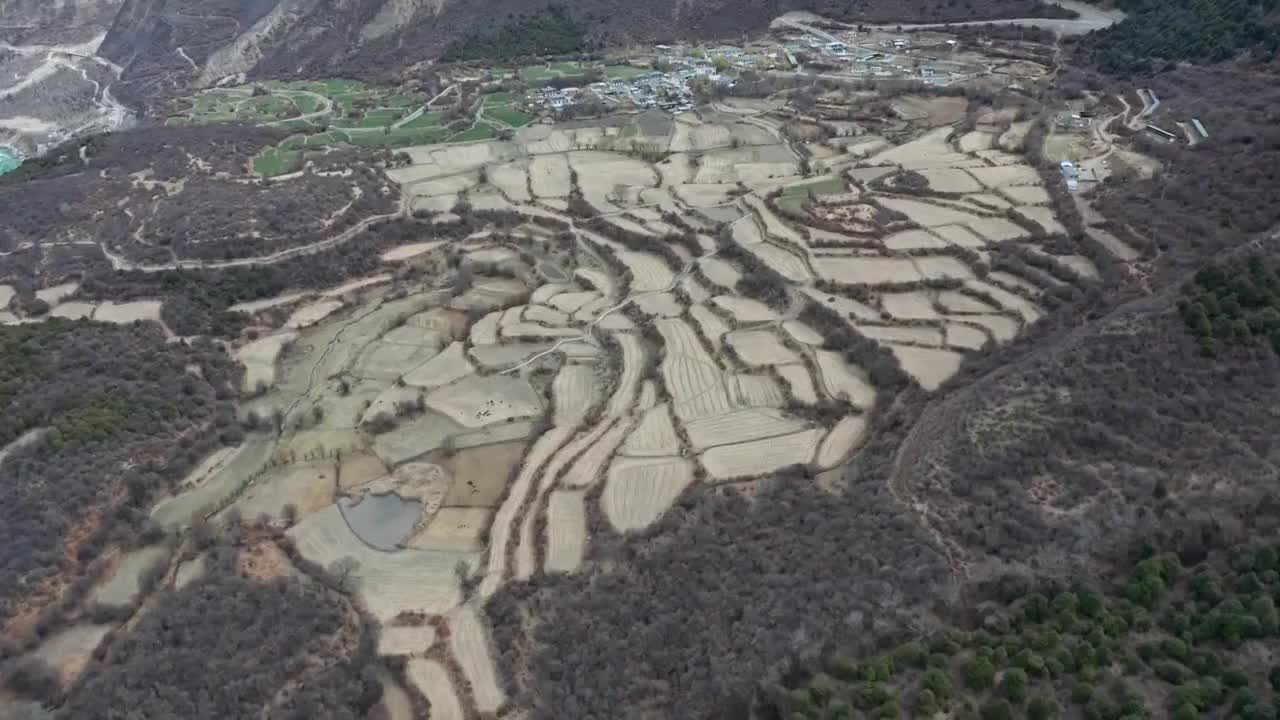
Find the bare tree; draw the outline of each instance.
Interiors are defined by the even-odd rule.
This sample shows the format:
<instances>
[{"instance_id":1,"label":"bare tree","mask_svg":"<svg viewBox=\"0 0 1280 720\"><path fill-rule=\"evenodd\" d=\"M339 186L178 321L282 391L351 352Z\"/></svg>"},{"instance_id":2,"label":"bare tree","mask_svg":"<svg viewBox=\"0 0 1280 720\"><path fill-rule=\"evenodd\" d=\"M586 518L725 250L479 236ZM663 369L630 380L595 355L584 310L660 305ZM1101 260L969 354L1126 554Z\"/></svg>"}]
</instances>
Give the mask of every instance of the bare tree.
<instances>
[{"instance_id":1,"label":"bare tree","mask_svg":"<svg viewBox=\"0 0 1280 720\"><path fill-rule=\"evenodd\" d=\"M346 556L331 563L328 570L339 590L348 593L355 589L357 579L356 574L361 564L354 558L350 556Z\"/></svg>"}]
</instances>

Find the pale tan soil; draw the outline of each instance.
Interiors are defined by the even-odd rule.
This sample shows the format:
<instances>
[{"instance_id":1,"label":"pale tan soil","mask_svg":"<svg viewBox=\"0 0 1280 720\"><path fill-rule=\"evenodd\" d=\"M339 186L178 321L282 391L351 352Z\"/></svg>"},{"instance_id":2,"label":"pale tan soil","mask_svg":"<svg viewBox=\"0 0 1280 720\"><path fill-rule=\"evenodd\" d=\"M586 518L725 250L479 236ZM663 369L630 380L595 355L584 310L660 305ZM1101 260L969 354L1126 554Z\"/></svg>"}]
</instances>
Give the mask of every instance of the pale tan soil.
<instances>
[{"instance_id":1,"label":"pale tan soil","mask_svg":"<svg viewBox=\"0 0 1280 720\"><path fill-rule=\"evenodd\" d=\"M719 415L689 421L685 425L690 442L695 450L701 451L710 448L745 441L789 434L804 430L807 425L802 421L788 417L778 410L767 408L752 408L729 412Z\"/></svg>"},{"instance_id":2,"label":"pale tan soil","mask_svg":"<svg viewBox=\"0 0 1280 720\"><path fill-rule=\"evenodd\" d=\"M939 248L946 247L948 243L929 231L920 229L911 229L889 235L883 238L882 242L887 249L897 251L924 248Z\"/></svg>"},{"instance_id":3,"label":"pale tan soil","mask_svg":"<svg viewBox=\"0 0 1280 720\"><path fill-rule=\"evenodd\" d=\"M393 248L383 253L380 257L385 262L399 262L419 257L432 251L442 246L445 241L437 240L432 241L408 244Z\"/></svg>"},{"instance_id":4,"label":"pale tan soil","mask_svg":"<svg viewBox=\"0 0 1280 720\"><path fill-rule=\"evenodd\" d=\"M844 397L857 407L869 408L874 404L875 392L862 369L849 366L839 352L819 350L815 354L822 378L822 382L829 394L834 397Z\"/></svg>"},{"instance_id":5,"label":"pale tan soil","mask_svg":"<svg viewBox=\"0 0 1280 720\"><path fill-rule=\"evenodd\" d=\"M357 487L387 474L387 469L385 465L376 455L365 453L366 454L344 455L338 468L339 488L346 489Z\"/></svg>"},{"instance_id":6,"label":"pale tan soil","mask_svg":"<svg viewBox=\"0 0 1280 720\"><path fill-rule=\"evenodd\" d=\"M718 295L711 301L718 307L726 311L740 323L766 322L778 319L777 313L766 305L758 301L735 295Z\"/></svg>"},{"instance_id":7,"label":"pale tan soil","mask_svg":"<svg viewBox=\"0 0 1280 720\"><path fill-rule=\"evenodd\" d=\"M542 405L538 396L527 381L508 375L497 375L483 376L473 375L446 386L435 389L426 396L427 405L466 427L475 428L535 416L541 412Z\"/></svg>"},{"instance_id":8,"label":"pale tan soil","mask_svg":"<svg viewBox=\"0 0 1280 720\"><path fill-rule=\"evenodd\" d=\"M712 349L718 352L723 344L723 338L729 331L729 327L721 317L703 305L692 305L690 309L690 314L712 346Z\"/></svg>"},{"instance_id":9,"label":"pale tan soil","mask_svg":"<svg viewBox=\"0 0 1280 720\"><path fill-rule=\"evenodd\" d=\"M434 388L450 384L472 374L476 370L465 355L463 343L455 342L423 364L404 375L404 381L411 386L421 388Z\"/></svg>"},{"instance_id":10,"label":"pale tan soil","mask_svg":"<svg viewBox=\"0 0 1280 720\"><path fill-rule=\"evenodd\" d=\"M784 365L776 368L779 374L788 385L795 399L804 404L812 405L817 403L819 399L810 374L804 366L798 365Z\"/></svg>"},{"instance_id":11,"label":"pale tan soil","mask_svg":"<svg viewBox=\"0 0 1280 720\"><path fill-rule=\"evenodd\" d=\"M573 572L580 566L585 553L586 537L586 526L584 500L585 491L556 490L551 493L547 510L547 551L545 568L547 572Z\"/></svg>"},{"instance_id":12,"label":"pale tan soil","mask_svg":"<svg viewBox=\"0 0 1280 720\"><path fill-rule=\"evenodd\" d=\"M493 515L492 509L487 507L443 507L437 510L426 526L408 539L405 544L409 548L463 552L477 552L481 550L483 534L488 528Z\"/></svg>"},{"instance_id":13,"label":"pale tan soil","mask_svg":"<svg viewBox=\"0 0 1280 720\"><path fill-rule=\"evenodd\" d=\"M908 292L885 293L880 296L882 308L893 317L901 319L934 319L938 317L928 293L924 291L906 291Z\"/></svg>"},{"instance_id":14,"label":"pale tan soil","mask_svg":"<svg viewBox=\"0 0 1280 720\"><path fill-rule=\"evenodd\" d=\"M641 420L627 436L620 452L627 456L671 456L679 454L680 442L675 432L669 403L659 403L648 410L641 416Z\"/></svg>"},{"instance_id":15,"label":"pale tan soil","mask_svg":"<svg viewBox=\"0 0 1280 720\"><path fill-rule=\"evenodd\" d=\"M617 458L610 467L600 506L615 529L622 532L644 529L652 524L669 508L692 481L694 465L686 459L669 457L665 458Z\"/></svg>"},{"instance_id":16,"label":"pale tan soil","mask_svg":"<svg viewBox=\"0 0 1280 720\"><path fill-rule=\"evenodd\" d=\"M884 342L899 342L920 343L935 346L942 344L943 336L941 330L935 327L891 326L858 325L858 329L860 333L871 339Z\"/></svg>"},{"instance_id":17,"label":"pale tan soil","mask_svg":"<svg viewBox=\"0 0 1280 720\"><path fill-rule=\"evenodd\" d=\"M904 370L909 374L925 389L931 391L936 389L958 371L964 356L959 353L945 350L921 348L901 345L889 345L890 348L901 364Z\"/></svg>"},{"instance_id":18,"label":"pale tan soil","mask_svg":"<svg viewBox=\"0 0 1280 720\"><path fill-rule=\"evenodd\" d=\"M438 459L438 463L447 471L453 480L443 504L447 507L494 507L501 496L527 447L527 442L515 441L462 449L446 457Z\"/></svg>"},{"instance_id":19,"label":"pale tan soil","mask_svg":"<svg viewBox=\"0 0 1280 720\"><path fill-rule=\"evenodd\" d=\"M821 443L815 462L821 468L832 468L836 467L845 461L853 451L861 443L866 431L867 419L865 415L850 415L840 420L831 430Z\"/></svg>"},{"instance_id":20,"label":"pale tan soil","mask_svg":"<svg viewBox=\"0 0 1280 720\"><path fill-rule=\"evenodd\" d=\"M731 400L737 408L781 408L787 403L780 383L771 374L757 373L737 373L727 379L726 384Z\"/></svg>"},{"instance_id":21,"label":"pale tan soil","mask_svg":"<svg viewBox=\"0 0 1280 720\"><path fill-rule=\"evenodd\" d=\"M407 677L430 702L432 720L465 720L466 716L446 669L436 661L415 658L409 661L406 670Z\"/></svg>"},{"instance_id":22,"label":"pale tan soil","mask_svg":"<svg viewBox=\"0 0 1280 720\"><path fill-rule=\"evenodd\" d=\"M806 464L812 462L818 444L826 432L820 429L812 429L784 436L716 447L709 450L702 455L701 460L708 473L714 478L720 480L763 475L793 464Z\"/></svg>"},{"instance_id":23,"label":"pale tan soil","mask_svg":"<svg viewBox=\"0 0 1280 720\"><path fill-rule=\"evenodd\" d=\"M773 330L741 330L729 333L725 338L725 342L735 350L742 362L749 366L781 365L798 362L799 359L795 353L783 344Z\"/></svg>"}]
</instances>

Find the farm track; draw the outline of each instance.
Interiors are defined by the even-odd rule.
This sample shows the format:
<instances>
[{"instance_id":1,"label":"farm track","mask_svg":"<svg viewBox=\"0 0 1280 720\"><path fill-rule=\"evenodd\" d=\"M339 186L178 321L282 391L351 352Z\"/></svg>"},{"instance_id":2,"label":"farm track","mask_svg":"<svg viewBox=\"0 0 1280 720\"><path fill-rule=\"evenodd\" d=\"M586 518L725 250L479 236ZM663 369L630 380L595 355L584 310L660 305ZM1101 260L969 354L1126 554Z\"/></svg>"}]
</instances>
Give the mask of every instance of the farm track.
<instances>
[{"instance_id":1,"label":"farm track","mask_svg":"<svg viewBox=\"0 0 1280 720\"><path fill-rule=\"evenodd\" d=\"M395 212L377 215L362 219L356 224L335 236L304 245L275 252L270 255L223 261L181 260L159 265L137 264L109 250L101 240L96 243L111 264L114 270L152 273L176 270L211 270L274 264L296 257L310 254L341 245L363 232L376 223L402 216L405 210L401 209Z\"/></svg>"}]
</instances>

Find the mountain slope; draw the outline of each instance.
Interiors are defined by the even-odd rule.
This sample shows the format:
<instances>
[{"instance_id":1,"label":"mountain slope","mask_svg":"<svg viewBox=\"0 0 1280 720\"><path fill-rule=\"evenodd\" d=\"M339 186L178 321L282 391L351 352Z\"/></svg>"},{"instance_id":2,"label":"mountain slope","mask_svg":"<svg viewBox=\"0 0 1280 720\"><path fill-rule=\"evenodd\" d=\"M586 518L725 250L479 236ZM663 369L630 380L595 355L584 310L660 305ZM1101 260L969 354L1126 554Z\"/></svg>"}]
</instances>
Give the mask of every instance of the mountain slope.
<instances>
[{"instance_id":1,"label":"mountain slope","mask_svg":"<svg viewBox=\"0 0 1280 720\"><path fill-rule=\"evenodd\" d=\"M961 5L922 0L904 3L887 0L640 0L575 0L569 4L545 0L487 0L478 3L453 0L132 0L126 0L99 52L125 69L122 81L125 95L136 102L195 86L207 86L226 76L244 73L252 78L335 75L394 79L407 69L420 68L442 55L451 44L557 7L589 26L593 45L724 37L765 28L772 19L787 11L815 9L846 20L886 21L967 19L1062 14L1063 9L1034 0L989 0Z\"/></svg>"}]
</instances>

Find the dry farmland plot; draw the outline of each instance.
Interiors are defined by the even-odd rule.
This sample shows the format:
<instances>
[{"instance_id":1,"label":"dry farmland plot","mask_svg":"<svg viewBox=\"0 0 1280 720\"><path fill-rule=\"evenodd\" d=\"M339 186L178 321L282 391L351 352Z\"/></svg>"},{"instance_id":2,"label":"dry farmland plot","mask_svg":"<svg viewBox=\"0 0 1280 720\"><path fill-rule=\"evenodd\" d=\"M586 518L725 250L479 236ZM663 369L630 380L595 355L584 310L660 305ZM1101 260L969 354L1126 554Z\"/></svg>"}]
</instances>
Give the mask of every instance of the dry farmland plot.
<instances>
[{"instance_id":1,"label":"dry farmland plot","mask_svg":"<svg viewBox=\"0 0 1280 720\"><path fill-rule=\"evenodd\" d=\"M582 420L595 400L596 383L594 369L588 365L576 365L570 364L562 367L553 382L552 392L554 409L552 418L553 424L566 426L575 425Z\"/></svg>"},{"instance_id":2,"label":"dry farmland plot","mask_svg":"<svg viewBox=\"0 0 1280 720\"><path fill-rule=\"evenodd\" d=\"M435 627L428 625L420 626L383 626L379 634L377 654L381 656L411 655L424 653L435 642L436 636Z\"/></svg>"},{"instance_id":3,"label":"dry farmland plot","mask_svg":"<svg viewBox=\"0 0 1280 720\"><path fill-rule=\"evenodd\" d=\"M913 229L895 233L883 238L882 242L887 249L897 251L924 248L941 248L947 246L947 242L936 235L925 230Z\"/></svg>"},{"instance_id":4,"label":"dry farmland plot","mask_svg":"<svg viewBox=\"0 0 1280 720\"><path fill-rule=\"evenodd\" d=\"M713 298L712 302L718 307L727 312L739 323L768 322L778 320L778 314L764 303L735 295L721 295Z\"/></svg>"},{"instance_id":5,"label":"dry farmland plot","mask_svg":"<svg viewBox=\"0 0 1280 720\"><path fill-rule=\"evenodd\" d=\"M822 278L842 283L869 285L893 284L916 282L924 279L912 259L887 257L824 257L815 261L816 270Z\"/></svg>"},{"instance_id":6,"label":"dry farmland plot","mask_svg":"<svg viewBox=\"0 0 1280 720\"><path fill-rule=\"evenodd\" d=\"M1046 190L1042 187L1038 185L1007 186L1000 191L1018 205L1043 205L1050 203L1050 198Z\"/></svg>"},{"instance_id":7,"label":"dry farmland plot","mask_svg":"<svg viewBox=\"0 0 1280 720\"><path fill-rule=\"evenodd\" d=\"M734 266L723 260L709 257L700 259L698 262L704 274L709 281L727 290L733 290L737 283L741 278L741 274Z\"/></svg>"},{"instance_id":8,"label":"dry farmland plot","mask_svg":"<svg viewBox=\"0 0 1280 720\"><path fill-rule=\"evenodd\" d=\"M820 346L823 342L823 337L815 330L811 327L797 320L787 320L782 323L782 327L793 340L804 345L815 346Z\"/></svg>"},{"instance_id":9,"label":"dry farmland plot","mask_svg":"<svg viewBox=\"0 0 1280 720\"><path fill-rule=\"evenodd\" d=\"M59 672L64 684L74 681L92 658L94 651L114 626L108 625L79 624L56 633L43 642L32 654L36 658L40 659Z\"/></svg>"},{"instance_id":10,"label":"dry farmland plot","mask_svg":"<svg viewBox=\"0 0 1280 720\"><path fill-rule=\"evenodd\" d=\"M530 182L534 195L539 198L563 198L569 195L571 188L570 168L567 159L562 155L541 155L531 158L529 169Z\"/></svg>"},{"instance_id":11,"label":"dry farmland plot","mask_svg":"<svg viewBox=\"0 0 1280 720\"><path fill-rule=\"evenodd\" d=\"M680 450L680 441L675 432L669 405L665 403L660 403L645 411L640 421L626 439L620 454L630 456L645 457L678 455Z\"/></svg>"},{"instance_id":12,"label":"dry farmland plot","mask_svg":"<svg viewBox=\"0 0 1280 720\"><path fill-rule=\"evenodd\" d=\"M872 308L858 301L839 295L833 295L811 287L806 287L801 290L816 303L830 308L845 318L855 318L861 320L880 320L880 314Z\"/></svg>"},{"instance_id":13,"label":"dry farmland plot","mask_svg":"<svg viewBox=\"0 0 1280 720\"><path fill-rule=\"evenodd\" d=\"M793 351L784 345L775 332L768 330L743 330L729 333L724 340L733 348L744 363L749 366L761 366L795 363L800 360Z\"/></svg>"},{"instance_id":14,"label":"dry farmland plot","mask_svg":"<svg viewBox=\"0 0 1280 720\"><path fill-rule=\"evenodd\" d=\"M875 391L862 370L848 365L840 353L833 351L817 351L815 354L825 388L832 397L843 397L857 407L868 408L873 405L875 398Z\"/></svg>"},{"instance_id":15,"label":"dry farmland plot","mask_svg":"<svg viewBox=\"0 0 1280 720\"><path fill-rule=\"evenodd\" d=\"M556 490L551 493L547 510L547 551L545 567L547 572L573 572L580 566L585 553L586 537L585 500L585 491Z\"/></svg>"},{"instance_id":16,"label":"dry farmland plot","mask_svg":"<svg viewBox=\"0 0 1280 720\"><path fill-rule=\"evenodd\" d=\"M975 178L963 169L957 168L934 168L919 171L928 181L930 189L940 192L953 193L966 193L981 192L984 188Z\"/></svg>"},{"instance_id":17,"label":"dry farmland plot","mask_svg":"<svg viewBox=\"0 0 1280 720\"><path fill-rule=\"evenodd\" d=\"M1016 294L990 284L976 280L969 280L964 285L969 288L990 297L1001 304L1004 308L1016 311L1021 315L1026 323L1035 323L1040 317L1040 313L1034 304Z\"/></svg>"},{"instance_id":18,"label":"dry farmland plot","mask_svg":"<svg viewBox=\"0 0 1280 720\"><path fill-rule=\"evenodd\" d=\"M342 300L326 299L305 305L295 310L285 323L285 327L291 329L301 329L309 327L322 321L330 315L343 307Z\"/></svg>"},{"instance_id":19,"label":"dry farmland plot","mask_svg":"<svg viewBox=\"0 0 1280 720\"><path fill-rule=\"evenodd\" d=\"M459 342L455 342L440 353L416 368L405 374L404 379L407 385L420 388L433 388L450 384L473 373L475 368L466 357L463 344Z\"/></svg>"},{"instance_id":20,"label":"dry farmland plot","mask_svg":"<svg viewBox=\"0 0 1280 720\"><path fill-rule=\"evenodd\" d=\"M109 606L126 606L140 591L140 579L143 573L154 564L166 561L169 556L169 550L162 546L152 546L129 553L116 567L108 580L93 591L90 601Z\"/></svg>"},{"instance_id":21,"label":"dry farmland plot","mask_svg":"<svg viewBox=\"0 0 1280 720\"><path fill-rule=\"evenodd\" d=\"M555 295L548 301L551 306L562 312L569 313L575 313L588 304L601 299L601 294L594 291L583 291L579 292L568 292Z\"/></svg>"},{"instance_id":22,"label":"dry farmland plot","mask_svg":"<svg viewBox=\"0 0 1280 720\"><path fill-rule=\"evenodd\" d=\"M570 488L584 488L593 484L602 475L609 458L615 453L632 429L633 422L629 419L623 419L618 421L586 450L573 464L561 480L561 484Z\"/></svg>"},{"instance_id":23,"label":"dry farmland plot","mask_svg":"<svg viewBox=\"0 0 1280 720\"><path fill-rule=\"evenodd\" d=\"M677 417L686 422L692 419L715 416L726 412L732 407L718 366L702 345L695 332L681 319L658 319L655 323L663 337L666 352L660 369L672 396L673 408Z\"/></svg>"},{"instance_id":24,"label":"dry farmland plot","mask_svg":"<svg viewBox=\"0 0 1280 720\"><path fill-rule=\"evenodd\" d=\"M786 402L781 385L772 375L764 374L738 373L727 379L727 386L732 400L737 407L765 407L780 408L784 406Z\"/></svg>"},{"instance_id":25,"label":"dry farmland plot","mask_svg":"<svg viewBox=\"0 0 1280 720\"><path fill-rule=\"evenodd\" d=\"M644 529L652 524L669 508L693 479L693 463L681 458L663 458L616 458L609 469L606 484L601 497L601 507L614 528L622 532Z\"/></svg>"},{"instance_id":26,"label":"dry farmland plot","mask_svg":"<svg viewBox=\"0 0 1280 720\"><path fill-rule=\"evenodd\" d=\"M450 473L452 481L442 504L451 507L491 507L495 505L505 490L513 469L517 467L527 448L527 443L521 440L507 442L491 443L457 450L437 462Z\"/></svg>"},{"instance_id":27,"label":"dry farmland plot","mask_svg":"<svg viewBox=\"0 0 1280 720\"><path fill-rule=\"evenodd\" d=\"M1038 186L1041 182L1038 173L1028 165L1005 165L1003 166L970 168L969 172L980 182L987 187L995 189L1011 186L1030 185Z\"/></svg>"},{"instance_id":28,"label":"dry farmland plot","mask_svg":"<svg viewBox=\"0 0 1280 720\"><path fill-rule=\"evenodd\" d=\"M630 333L616 333L612 335L620 348L622 369L617 387L606 408L607 415L611 417L621 417L629 411L634 401L641 374L644 368L646 351L639 338Z\"/></svg>"},{"instance_id":29,"label":"dry farmland plot","mask_svg":"<svg viewBox=\"0 0 1280 720\"><path fill-rule=\"evenodd\" d=\"M816 463L819 467L824 469L836 467L847 459L852 452L860 443L866 431L866 417L862 415L850 415L840 420L831 430L823 441L818 452Z\"/></svg>"},{"instance_id":30,"label":"dry farmland plot","mask_svg":"<svg viewBox=\"0 0 1280 720\"><path fill-rule=\"evenodd\" d=\"M337 469L333 462L291 464L274 469L265 477L255 482L237 501L233 507L238 509L242 517L255 518L265 514L276 520L284 516L284 506L293 504L300 516L316 512L333 503L337 484Z\"/></svg>"},{"instance_id":31,"label":"dry farmland plot","mask_svg":"<svg viewBox=\"0 0 1280 720\"><path fill-rule=\"evenodd\" d=\"M671 286L675 278L673 271L663 260L651 254L621 249L617 253L618 259L632 272L632 284L631 288L633 292L644 292L666 290Z\"/></svg>"},{"instance_id":32,"label":"dry farmland plot","mask_svg":"<svg viewBox=\"0 0 1280 720\"><path fill-rule=\"evenodd\" d=\"M517 513L528 498L534 479L551 456L574 432L572 427L556 426L537 437L523 463L521 469L495 516L490 535L490 548L505 548L511 537L513 523ZM490 597L500 586L507 572L506 552L489 552L486 573L480 589L483 597Z\"/></svg>"},{"instance_id":33,"label":"dry farmland plot","mask_svg":"<svg viewBox=\"0 0 1280 720\"><path fill-rule=\"evenodd\" d=\"M385 623L404 611L417 611L433 614L442 614L457 606L462 599L456 568L459 562L475 565L476 554L419 550L380 551L370 548L351 531L336 504L306 517L288 531L304 558L326 567L343 558L351 557L359 564L355 572L357 593L374 616Z\"/></svg>"},{"instance_id":34,"label":"dry farmland plot","mask_svg":"<svg viewBox=\"0 0 1280 720\"><path fill-rule=\"evenodd\" d=\"M897 293L885 293L881 295L881 304L884 310L892 316L901 319L937 319L937 313L928 294L922 291L910 291Z\"/></svg>"},{"instance_id":35,"label":"dry farmland plot","mask_svg":"<svg viewBox=\"0 0 1280 720\"><path fill-rule=\"evenodd\" d=\"M499 684L487 634L474 609L467 605L459 608L449 614L448 619L450 649L469 683L476 709L482 713L495 713L505 701L506 697Z\"/></svg>"},{"instance_id":36,"label":"dry farmland plot","mask_svg":"<svg viewBox=\"0 0 1280 720\"><path fill-rule=\"evenodd\" d=\"M899 345L888 345L905 371L909 374L925 389L931 391L936 389L958 371L964 356L958 352Z\"/></svg>"},{"instance_id":37,"label":"dry farmland plot","mask_svg":"<svg viewBox=\"0 0 1280 720\"><path fill-rule=\"evenodd\" d=\"M795 400L803 404L810 405L816 404L819 399L813 383L813 379L807 368L801 365L784 365L776 368L777 371L790 388Z\"/></svg>"},{"instance_id":38,"label":"dry farmland plot","mask_svg":"<svg viewBox=\"0 0 1280 720\"><path fill-rule=\"evenodd\" d=\"M115 303L108 300L99 304L92 317L97 321L110 323L127 324L136 321L150 320L160 322L161 301L140 301L124 303Z\"/></svg>"},{"instance_id":39,"label":"dry farmland plot","mask_svg":"<svg viewBox=\"0 0 1280 720\"><path fill-rule=\"evenodd\" d=\"M585 432L580 433L569 442L558 449L538 477L537 485L531 503L531 508L540 506L545 496L552 488L553 483L571 462L599 440L601 436L613 426L615 420L607 419ZM537 518L534 512L529 512L524 517L520 530L515 556L515 578L521 580L529 579L536 570L534 530Z\"/></svg>"},{"instance_id":40,"label":"dry farmland plot","mask_svg":"<svg viewBox=\"0 0 1280 720\"><path fill-rule=\"evenodd\" d=\"M813 460L818 444L826 432L820 429L813 429L783 436L713 448L702 455L701 460L708 473L715 479L723 480L764 475L794 464L808 464Z\"/></svg>"},{"instance_id":41,"label":"dry farmland plot","mask_svg":"<svg viewBox=\"0 0 1280 720\"><path fill-rule=\"evenodd\" d=\"M718 351L722 348L723 338L729 331L729 327L721 317L703 305L693 305L690 309L690 314L712 346L713 350Z\"/></svg>"},{"instance_id":42,"label":"dry farmland plot","mask_svg":"<svg viewBox=\"0 0 1280 720\"><path fill-rule=\"evenodd\" d=\"M859 325L858 329L861 334L868 338L882 342L892 342L919 343L934 346L941 345L943 337L941 329L934 327L924 327L885 325L881 326L873 325Z\"/></svg>"},{"instance_id":43,"label":"dry farmland plot","mask_svg":"<svg viewBox=\"0 0 1280 720\"><path fill-rule=\"evenodd\" d=\"M807 426L804 422L784 415L781 411L771 408L749 408L686 422L689 439L694 448L699 451L723 445L790 434L803 430Z\"/></svg>"},{"instance_id":44,"label":"dry farmland plot","mask_svg":"<svg viewBox=\"0 0 1280 720\"><path fill-rule=\"evenodd\" d=\"M516 419L535 416L542 411L541 400L527 381L508 375L491 375L487 376L472 376L433 391L425 397L428 405L466 427L476 428Z\"/></svg>"},{"instance_id":45,"label":"dry farmland plot","mask_svg":"<svg viewBox=\"0 0 1280 720\"><path fill-rule=\"evenodd\" d=\"M432 720L464 720L467 716L462 707L456 690L453 686L446 669L436 661L416 658L409 661L406 668L406 674L409 680L429 700Z\"/></svg>"},{"instance_id":46,"label":"dry farmland plot","mask_svg":"<svg viewBox=\"0 0 1280 720\"><path fill-rule=\"evenodd\" d=\"M419 549L452 551L457 552L474 552L482 550L482 539L491 522L493 511L486 507L443 507L436 511L426 527L413 536L405 543L407 547Z\"/></svg>"},{"instance_id":47,"label":"dry farmland plot","mask_svg":"<svg viewBox=\"0 0 1280 720\"><path fill-rule=\"evenodd\" d=\"M759 258L763 263L779 273L789 281L797 283L804 283L811 282L813 278L804 259L794 253L771 243L766 242L746 247L747 251Z\"/></svg>"}]
</instances>

